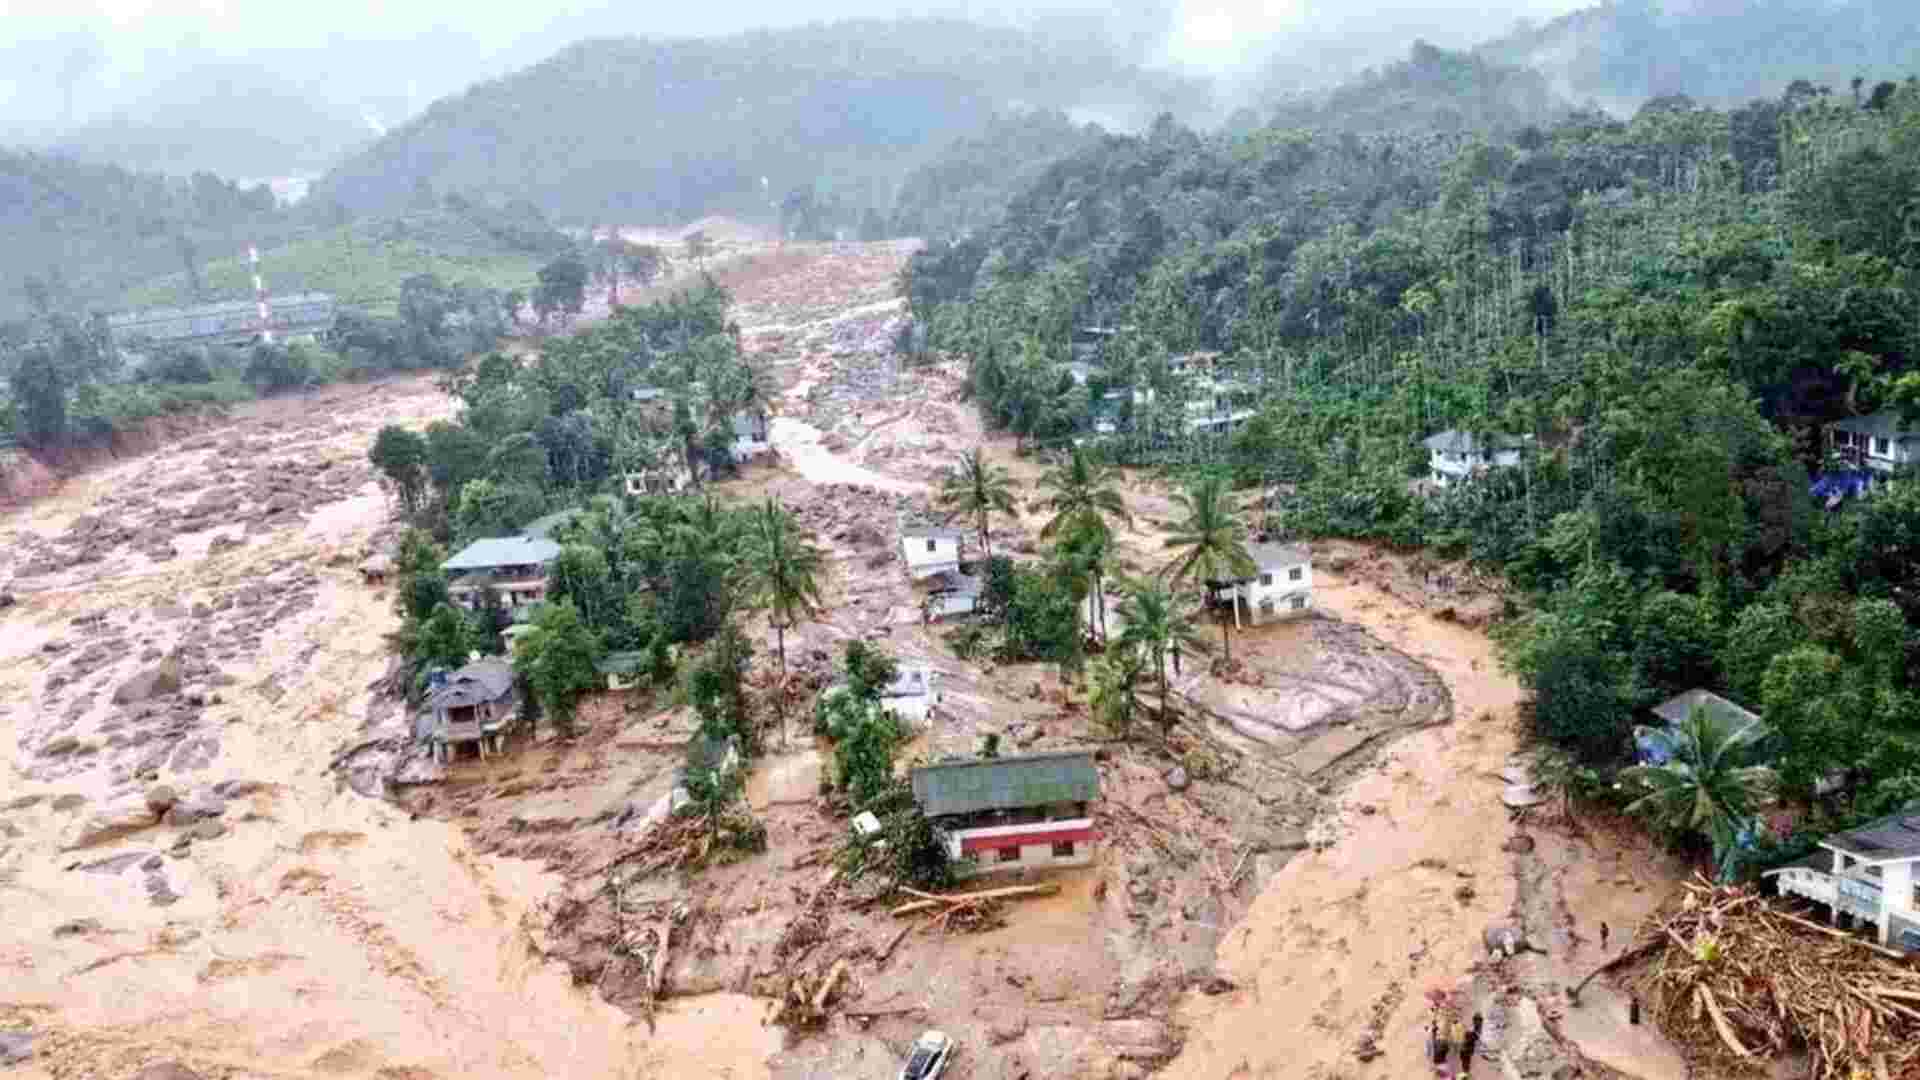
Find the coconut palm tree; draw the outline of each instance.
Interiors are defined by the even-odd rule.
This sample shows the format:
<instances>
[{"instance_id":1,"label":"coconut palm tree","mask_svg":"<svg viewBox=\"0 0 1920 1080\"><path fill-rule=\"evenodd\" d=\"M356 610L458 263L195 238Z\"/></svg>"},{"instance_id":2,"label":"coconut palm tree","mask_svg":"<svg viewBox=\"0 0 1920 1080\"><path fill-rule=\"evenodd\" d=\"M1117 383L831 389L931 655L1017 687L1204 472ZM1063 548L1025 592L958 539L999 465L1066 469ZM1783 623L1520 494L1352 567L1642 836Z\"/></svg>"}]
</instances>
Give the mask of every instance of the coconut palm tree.
<instances>
[{"instance_id":1,"label":"coconut palm tree","mask_svg":"<svg viewBox=\"0 0 1920 1080\"><path fill-rule=\"evenodd\" d=\"M1666 729L1637 728L1637 741L1661 747L1670 755L1666 763L1634 766L1621 772L1622 782L1638 786L1643 793L1626 808L1632 813L1645 815L1658 825L1676 832L1702 834L1711 841L1715 865L1724 877L1739 832L1749 825L1774 788L1775 776L1769 767L1753 764L1772 730L1761 720L1696 706L1679 726Z\"/></svg>"},{"instance_id":2,"label":"coconut palm tree","mask_svg":"<svg viewBox=\"0 0 1920 1080\"><path fill-rule=\"evenodd\" d=\"M1017 516L1011 476L1006 470L986 462L980 448L976 447L968 454L960 456L957 466L949 472L935 500L949 522L965 515L972 515L986 558L991 558L990 533L990 515L995 512Z\"/></svg>"},{"instance_id":3,"label":"coconut palm tree","mask_svg":"<svg viewBox=\"0 0 1920 1080\"><path fill-rule=\"evenodd\" d=\"M1039 486L1052 492L1046 503L1055 514L1041 530L1042 539L1052 539L1063 532L1071 534L1093 532L1101 534L1097 543L1083 541L1080 546L1087 550L1101 553L1091 563L1096 613L1104 636L1105 611L1103 581L1106 557L1111 551L1111 523L1116 522L1131 528L1133 519L1117 487L1118 471L1089 460L1081 448L1075 446L1067 463L1046 472L1039 481Z\"/></svg>"},{"instance_id":4,"label":"coconut palm tree","mask_svg":"<svg viewBox=\"0 0 1920 1080\"><path fill-rule=\"evenodd\" d=\"M1136 709L1135 687L1144 666L1144 659L1139 649L1129 645L1110 649L1092 665L1089 707L1097 722L1118 738L1125 740L1130 736Z\"/></svg>"},{"instance_id":5,"label":"coconut palm tree","mask_svg":"<svg viewBox=\"0 0 1920 1080\"><path fill-rule=\"evenodd\" d=\"M752 512L744 574L756 603L766 606L776 634L781 688L776 694L776 706L780 713L783 746L787 737L784 696L786 669L784 650L784 631L797 622L815 615L822 601L818 580L824 560L819 550L804 538L789 512L771 497Z\"/></svg>"},{"instance_id":6,"label":"coconut palm tree","mask_svg":"<svg viewBox=\"0 0 1920 1080\"><path fill-rule=\"evenodd\" d=\"M1163 726L1170 726L1171 714L1168 709L1169 683L1167 665L1169 654L1183 649L1204 654L1208 649L1175 593L1158 579L1129 583L1126 598L1122 601L1119 612L1124 624L1119 640L1121 647L1136 649L1153 664L1159 681L1160 709Z\"/></svg>"},{"instance_id":7,"label":"coconut palm tree","mask_svg":"<svg viewBox=\"0 0 1920 1080\"><path fill-rule=\"evenodd\" d=\"M1186 511L1186 517L1166 540L1164 546L1178 551L1161 572L1175 585L1197 586L1204 595L1214 582L1237 582L1258 571L1246 546L1248 532L1233 505L1225 476L1215 473L1203 476L1184 493L1174 495L1172 501ZM1235 611L1222 624L1224 656L1230 661L1230 630L1238 614L1238 591L1231 596Z\"/></svg>"}]
</instances>

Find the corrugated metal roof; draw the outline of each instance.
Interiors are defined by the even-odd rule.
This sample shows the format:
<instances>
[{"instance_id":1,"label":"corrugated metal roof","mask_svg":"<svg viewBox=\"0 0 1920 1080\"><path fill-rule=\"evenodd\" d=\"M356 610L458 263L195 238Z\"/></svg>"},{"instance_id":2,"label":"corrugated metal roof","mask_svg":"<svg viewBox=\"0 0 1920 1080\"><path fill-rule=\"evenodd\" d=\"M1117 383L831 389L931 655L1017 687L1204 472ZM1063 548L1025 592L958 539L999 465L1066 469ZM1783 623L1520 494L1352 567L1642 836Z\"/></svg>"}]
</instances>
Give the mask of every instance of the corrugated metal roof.
<instances>
[{"instance_id":1,"label":"corrugated metal roof","mask_svg":"<svg viewBox=\"0 0 1920 1080\"><path fill-rule=\"evenodd\" d=\"M645 654L640 651L621 651L608 654L595 664L596 670L602 674L629 675L640 671L646 662Z\"/></svg>"},{"instance_id":2,"label":"corrugated metal roof","mask_svg":"<svg viewBox=\"0 0 1920 1080\"><path fill-rule=\"evenodd\" d=\"M903 540L920 539L935 539L962 542L966 535L964 530L938 526L902 525L900 531Z\"/></svg>"},{"instance_id":3,"label":"corrugated metal roof","mask_svg":"<svg viewBox=\"0 0 1920 1080\"><path fill-rule=\"evenodd\" d=\"M443 685L429 695L428 704L435 709L461 708L498 700L512 690L514 678L513 668L506 660L495 658L488 658L472 662L454 672Z\"/></svg>"},{"instance_id":4,"label":"corrugated metal roof","mask_svg":"<svg viewBox=\"0 0 1920 1080\"><path fill-rule=\"evenodd\" d=\"M882 691L882 697L911 697L924 696L929 693L933 679L933 673L930 668L922 667L899 668L896 677L892 683Z\"/></svg>"},{"instance_id":5,"label":"corrugated metal roof","mask_svg":"<svg viewBox=\"0 0 1920 1080\"><path fill-rule=\"evenodd\" d=\"M1455 453L1479 453L1484 449L1473 434L1455 429L1449 429L1423 439L1423 444L1427 449ZM1524 440L1512 435L1501 433L1494 433L1488 437L1494 449L1517 449L1524 445Z\"/></svg>"},{"instance_id":6,"label":"corrugated metal roof","mask_svg":"<svg viewBox=\"0 0 1920 1080\"><path fill-rule=\"evenodd\" d=\"M553 531L561 525L578 517L584 512L583 508L575 507L554 512L538 518L526 525L522 531L523 536L538 539L549 539Z\"/></svg>"},{"instance_id":7,"label":"corrugated metal roof","mask_svg":"<svg viewBox=\"0 0 1920 1080\"><path fill-rule=\"evenodd\" d=\"M1310 552L1306 545L1295 543L1290 544L1276 543L1254 543L1247 545L1247 550L1256 565L1263 570L1297 565L1310 562Z\"/></svg>"},{"instance_id":8,"label":"corrugated metal roof","mask_svg":"<svg viewBox=\"0 0 1920 1080\"><path fill-rule=\"evenodd\" d=\"M1695 687L1653 707L1652 713L1671 724L1680 724L1689 717L1696 706L1704 708L1711 714L1730 716L1741 721L1752 721L1760 718L1756 714L1710 691Z\"/></svg>"},{"instance_id":9,"label":"corrugated metal roof","mask_svg":"<svg viewBox=\"0 0 1920 1080\"><path fill-rule=\"evenodd\" d=\"M442 569L449 571L488 569L499 567L543 564L557 557L561 546L552 540L536 537L520 536L482 539L473 542L442 564Z\"/></svg>"},{"instance_id":10,"label":"corrugated metal roof","mask_svg":"<svg viewBox=\"0 0 1920 1080\"><path fill-rule=\"evenodd\" d=\"M1866 860L1920 858L1920 809L1910 808L1843 833L1829 835L1821 842Z\"/></svg>"},{"instance_id":11,"label":"corrugated metal roof","mask_svg":"<svg viewBox=\"0 0 1920 1080\"><path fill-rule=\"evenodd\" d=\"M1099 794L1099 774L1091 751L1067 750L997 758L938 763L913 769L911 782L915 799L925 814L934 817L1001 809L1014 809L1070 802L1093 801Z\"/></svg>"}]
</instances>

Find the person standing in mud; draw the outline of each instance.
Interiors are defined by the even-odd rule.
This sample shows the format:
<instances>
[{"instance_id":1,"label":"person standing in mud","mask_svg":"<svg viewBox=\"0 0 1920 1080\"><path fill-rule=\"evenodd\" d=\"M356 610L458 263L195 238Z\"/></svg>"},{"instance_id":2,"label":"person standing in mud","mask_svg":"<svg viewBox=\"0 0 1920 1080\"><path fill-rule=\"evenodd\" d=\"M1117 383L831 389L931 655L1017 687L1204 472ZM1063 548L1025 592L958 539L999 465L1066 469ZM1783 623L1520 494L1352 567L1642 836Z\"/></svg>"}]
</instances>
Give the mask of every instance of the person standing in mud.
<instances>
[{"instance_id":1,"label":"person standing in mud","mask_svg":"<svg viewBox=\"0 0 1920 1080\"><path fill-rule=\"evenodd\" d=\"M1473 1060L1481 1034L1483 1023L1483 1016L1477 1012L1473 1015L1471 1028L1466 1032L1461 1043L1460 1054L1461 1077L1470 1076Z\"/></svg>"},{"instance_id":2,"label":"person standing in mud","mask_svg":"<svg viewBox=\"0 0 1920 1080\"><path fill-rule=\"evenodd\" d=\"M1432 1061L1436 1068L1444 1071L1451 1047L1442 1028L1439 1016L1437 1014L1430 1023L1429 1043Z\"/></svg>"},{"instance_id":3,"label":"person standing in mud","mask_svg":"<svg viewBox=\"0 0 1920 1080\"><path fill-rule=\"evenodd\" d=\"M1457 1012L1450 1017L1448 1024L1448 1036L1447 1041L1451 1047L1458 1048L1461 1053L1461 1060L1463 1069L1470 1060L1467 1049L1467 1035L1466 1030Z\"/></svg>"}]
</instances>

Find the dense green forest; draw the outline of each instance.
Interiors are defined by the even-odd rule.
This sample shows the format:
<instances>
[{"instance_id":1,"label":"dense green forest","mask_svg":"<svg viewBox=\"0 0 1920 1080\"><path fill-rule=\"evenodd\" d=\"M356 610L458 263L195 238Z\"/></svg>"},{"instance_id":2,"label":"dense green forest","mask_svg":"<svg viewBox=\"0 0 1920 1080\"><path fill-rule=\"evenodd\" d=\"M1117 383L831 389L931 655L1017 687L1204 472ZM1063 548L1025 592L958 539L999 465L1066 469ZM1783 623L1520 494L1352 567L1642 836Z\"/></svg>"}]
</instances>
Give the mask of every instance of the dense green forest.
<instances>
[{"instance_id":1,"label":"dense green forest","mask_svg":"<svg viewBox=\"0 0 1920 1080\"><path fill-rule=\"evenodd\" d=\"M1260 120L1262 126L1362 134L1472 131L1511 132L1528 125L1551 123L1571 111L1542 74L1530 69L1416 43L1406 60L1384 66L1330 92L1280 104Z\"/></svg>"},{"instance_id":2,"label":"dense green forest","mask_svg":"<svg viewBox=\"0 0 1920 1080\"><path fill-rule=\"evenodd\" d=\"M1096 52L1060 50L1039 37L952 20L904 19L851 21L701 40L602 39L580 43L530 68L441 101L332 171L317 188L320 199L336 199L355 211L385 211L409 201L422 186L492 198L529 198L551 213L586 219L689 220L709 211L769 215L784 194L799 188L885 212L893 185L918 161L953 138L978 131L1012 101L1036 107L1069 107L1094 86L1157 108L1182 109L1204 103L1198 86L1171 76L1151 74Z\"/></svg>"},{"instance_id":3,"label":"dense green forest","mask_svg":"<svg viewBox=\"0 0 1920 1080\"><path fill-rule=\"evenodd\" d=\"M278 208L266 188L244 188L206 173L178 179L111 166L81 163L65 157L0 149L0 320L19 317L38 305L77 307L109 303L130 286L157 275L185 271L186 264L244 254L249 243L267 247L295 234L300 226Z\"/></svg>"},{"instance_id":4,"label":"dense green forest","mask_svg":"<svg viewBox=\"0 0 1920 1080\"><path fill-rule=\"evenodd\" d=\"M1728 112L1657 99L1626 122L1588 113L1503 136L1359 135L1266 129L1244 136L1200 136L1166 120L1143 138L1110 137L1048 168L991 229L919 255L902 284L934 347L968 359L971 391L989 422L1046 446L1087 432L1115 387L1157 392L1116 395L1117 434L1093 443L1114 460L1229 476L1271 532L1372 538L1471 558L1512 583L1516 608L1500 631L1509 663L1536 695L1530 721L1571 775L1599 794L1630 756L1637 710L1690 686L1710 686L1762 713L1777 735L1774 761L1789 791L1813 802L1808 828L1895 806L1920 789L1920 702L1913 674L1920 615L1920 478L1906 476L1830 510L1809 499L1809 477L1826 466L1824 424L1884 407L1920 414L1920 82L1868 86L1858 99L1803 83ZM1442 492L1423 491L1425 436L1448 428L1530 437L1521 465ZM1199 391L1230 396L1254 415L1230 435L1188 434L1184 398ZM1120 327L1101 352L1104 367L1082 388L1061 370L1078 325ZM1200 348L1226 353L1216 384L1173 377L1166 359ZM1841 793L1813 801L1819 781L1845 775Z\"/></svg>"},{"instance_id":5,"label":"dense green forest","mask_svg":"<svg viewBox=\"0 0 1920 1080\"><path fill-rule=\"evenodd\" d=\"M1097 142L1104 133L1096 124L1077 125L1056 109L997 114L983 132L953 141L935 157L910 173L900 187L888 227L892 235L928 238L952 237L992 224L1015 194L1032 185L1044 168Z\"/></svg>"}]
</instances>

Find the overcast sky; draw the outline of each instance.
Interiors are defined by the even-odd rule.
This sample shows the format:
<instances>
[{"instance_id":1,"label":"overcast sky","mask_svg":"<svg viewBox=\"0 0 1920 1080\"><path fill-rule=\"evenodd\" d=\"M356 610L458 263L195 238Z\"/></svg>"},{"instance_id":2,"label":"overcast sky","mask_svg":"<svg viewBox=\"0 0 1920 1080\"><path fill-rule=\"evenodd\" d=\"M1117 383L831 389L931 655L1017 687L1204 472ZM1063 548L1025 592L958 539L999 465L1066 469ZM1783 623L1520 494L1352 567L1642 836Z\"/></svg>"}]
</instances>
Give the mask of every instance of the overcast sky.
<instances>
[{"instance_id":1,"label":"overcast sky","mask_svg":"<svg viewBox=\"0 0 1920 1080\"><path fill-rule=\"evenodd\" d=\"M971 0L916 4L870 0L738 0L717 4L556 0L535 4L475 3L471 0L328 0L324 4L259 0L0 0L0 135L44 132L62 126L69 90L76 123L123 103L147 85L210 58L251 58L342 103L384 102L395 109L411 88L417 106L469 84L529 64L584 36L626 33L702 35L852 16L943 14L999 21L1027 21L1041 8ZM1043 10L1101 16L1117 40L1143 43L1141 59L1222 74L1277 54L1299 64L1304 78L1321 62L1348 71L1355 63L1402 56L1414 37L1457 48L1503 32L1519 17L1548 18L1582 5L1576 0L1508 0L1496 9L1462 0L1384 0L1371 6L1338 0L1123 0L1115 4L1054 0Z\"/></svg>"}]
</instances>

